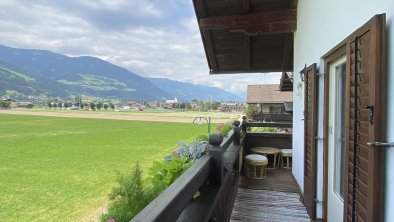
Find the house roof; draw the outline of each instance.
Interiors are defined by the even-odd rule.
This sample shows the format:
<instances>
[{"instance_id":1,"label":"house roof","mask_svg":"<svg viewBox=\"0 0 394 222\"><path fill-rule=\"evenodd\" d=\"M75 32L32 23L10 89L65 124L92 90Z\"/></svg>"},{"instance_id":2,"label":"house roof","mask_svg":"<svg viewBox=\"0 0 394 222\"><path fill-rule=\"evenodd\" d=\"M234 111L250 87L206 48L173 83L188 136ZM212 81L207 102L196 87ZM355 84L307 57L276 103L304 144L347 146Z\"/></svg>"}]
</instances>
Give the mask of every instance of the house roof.
<instances>
[{"instance_id":1,"label":"house roof","mask_svg":"<svg viewBox=\"0 0 394 222\"><path fill-rule=\"evenodd\" d=\"M289 72L282 72L281 80L280 81L280 85L279 87L281 91L293 91L293 73Z\"/></svg>"},{"instance_id":2,"label":"house roof","mask_svg":"<svg viewBox=\"0 0 394 222\"><path fill-rule=\"evenodd\" d=\"M251 104L264 103L277 103L292 102L293 100L293 92L281 92L279 89L279 85L277 84L269 84L265 85L248 85L247 90L247 103Z\"/></svg>"},{"instance_id":3,"label":"house roof","mask_svg":"<svg viewBox=\"0 0 394 222\"><path fill-rule=\"evenodd\" d=\"M193 0L194 6L211 75L212 74L235 73L289 71L293 71L293 47L294 33L297 27L297 13L296 11L298 0Z\"/></svg>"}]
</instances>

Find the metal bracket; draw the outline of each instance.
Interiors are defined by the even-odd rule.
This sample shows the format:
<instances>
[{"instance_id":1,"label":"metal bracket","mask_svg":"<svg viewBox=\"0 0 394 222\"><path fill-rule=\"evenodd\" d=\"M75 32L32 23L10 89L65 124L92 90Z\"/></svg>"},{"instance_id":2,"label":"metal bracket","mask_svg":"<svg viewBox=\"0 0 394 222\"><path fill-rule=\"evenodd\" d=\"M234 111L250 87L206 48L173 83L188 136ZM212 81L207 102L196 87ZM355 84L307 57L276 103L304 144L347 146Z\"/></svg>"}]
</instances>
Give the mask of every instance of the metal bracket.
<instances>
[{"instance_id":1,"label":"metal bracket","mask_svg":"<svg viewBox=\"0 0 394 222\"><path fill-rule=\"evenodd\" d=\"M323 73L318 73L317 71L316 75L320 77L324 77L326 75Z\"/></svg>"},{"instance_id":2,"label":"metal bracket","mask_svg":"<svg viewBox=\"0 0 394 222\"><path fill-rule=\"evenodd\" d=\"M316 136L315 139L318 140L324 140L324 137Z\"/></svg>"},{"instance_id":3,"label":"metal bracket","mask_svg":"<svg viewBox=\"0 0 394 222\"><path fill-rule=\"evenodd\" d=\"M317 203L323 203L324 201L323 200L315 199L313 200Z\"/></svg>"},{"instance_id":4,"label":"metal bracket","mask_svg":"<svg viewBox=\"0 0 394 222\"><path fill-rule=\"evenodd\" d=\"M389 143L381 142L367 142L367 145L370 146L386 147L394 147L394 142Z\"/></svg>"}]
</instances>

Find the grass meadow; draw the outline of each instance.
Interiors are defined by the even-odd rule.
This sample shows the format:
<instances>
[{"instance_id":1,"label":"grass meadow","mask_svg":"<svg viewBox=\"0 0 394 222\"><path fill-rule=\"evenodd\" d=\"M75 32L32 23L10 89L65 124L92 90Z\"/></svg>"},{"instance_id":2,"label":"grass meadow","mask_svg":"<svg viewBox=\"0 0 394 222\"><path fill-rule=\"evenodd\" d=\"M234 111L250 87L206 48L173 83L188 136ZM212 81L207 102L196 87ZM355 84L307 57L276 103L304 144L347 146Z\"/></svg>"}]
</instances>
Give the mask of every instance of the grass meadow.
<instances>
[{"instance_id":1,"label":"grass meadow","mask_svg":"<svg viewBox=\"0 0 394 222\"><path fill-rule=\"evenodd\" d=\"M144 116L177 117L195 117L202 116L207 117L209 116L215 119L223 119L227 120L232 119L238 119L241 113L224 112L216 111L183 111L185 110L180 111L175 109L174 110L154 109L147 109L143 111L126 111L116 112L110 109L106 110L103 109L94 111L84 110L76 110L54 109L56 108L49 109L40 107L42 108L34 108L27 111L36 112L44 111L49 112L76 113L97 113L121 115ZM25 111L27 109L21 109Z\"/></svg>"},{"instance_id":2,"label":"grass meadow","mask_svg":"<svg viewBox=\"0 0 394 222\"><path fill-rule=\"evenodd\" d=\"M169 154L174 150L178 141L184 140L188 141L198 135L207 133L207 125L180 123L130 121L99 119L63 118L53 117L10 115L0 115L0 221L83 221L91 215L97 214L97 210L108 202L108 194L115 184L117 171L123 173L131 171L132 166L139 160L142 169L146 170L154 159L160 159Z\"/></svg>"}]
</instances>

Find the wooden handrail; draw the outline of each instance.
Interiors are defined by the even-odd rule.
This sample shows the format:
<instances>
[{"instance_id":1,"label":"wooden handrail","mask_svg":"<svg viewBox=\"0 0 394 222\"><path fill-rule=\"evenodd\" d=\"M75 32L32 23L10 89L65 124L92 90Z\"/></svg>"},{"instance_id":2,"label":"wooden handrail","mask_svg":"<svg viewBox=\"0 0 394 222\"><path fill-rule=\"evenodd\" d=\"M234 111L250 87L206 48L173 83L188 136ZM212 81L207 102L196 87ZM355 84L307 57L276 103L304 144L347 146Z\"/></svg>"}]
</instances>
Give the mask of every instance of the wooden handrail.
<instances>
[{"instance_id":1,"label":"wooden handrail","mask_svg":"<svg viewBox=\"0 0 394 222\"><path fill-rule=\"evenodd\" d=\"M292 123L282 122L264 122L266 123L258 122L246 122L246 127L270 127L287 128L292 128L293 124Z\"/></svg>"},{"instance_id":2,"label":"wooden handrail","mask_svg":"<svg viewBox=\"0 0 394 222\"><path fill-rule=\"evenodd\" d=\"M137 222L156 221L175 221L186 205L192 198L194 194L201 186L207 178L209 174L212 169L212 156L206 155L198 160L185 172L176 180L163 192L157 197L149 204L137 215L131 220Z\"/></svg>"},{"instance_id":3,"label":"wooden handrail","mask_svg":"<svg viewBox=\"0 0 394 222\"><path fill-rule=\"evenodd\" d=\"M212 148L208 154L198 160L185 172L164 191L149 204L137 215L131 221L135 222L146 221L174 221L179 220L189 221L191 220L183 215L192 215L193 221L208 220L212 212L217 206L219 198L229 195L221 194L227 190L226 182L233 186L234 180L231 168L236 162L240 148L240 134L239 121L234 121L235 129L231 130L225 140L218 134L211 135L209 140ZM204 187L200 198L191 202L194 193L201 188L207 180L210 184ZM209 214L201 217L202 210L201 207L195 208L196 204L205 208L205 212ZM184 212L180 218L177 217Z\"/></svg>"}]
</instances>

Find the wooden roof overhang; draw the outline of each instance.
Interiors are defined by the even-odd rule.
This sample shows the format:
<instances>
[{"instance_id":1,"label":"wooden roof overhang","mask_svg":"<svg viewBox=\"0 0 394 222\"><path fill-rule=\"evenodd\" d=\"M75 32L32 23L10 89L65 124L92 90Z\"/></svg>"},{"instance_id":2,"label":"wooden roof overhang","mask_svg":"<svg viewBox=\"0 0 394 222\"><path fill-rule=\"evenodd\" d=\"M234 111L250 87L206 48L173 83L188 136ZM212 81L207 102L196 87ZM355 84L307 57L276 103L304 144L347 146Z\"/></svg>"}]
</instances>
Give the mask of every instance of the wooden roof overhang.
<instances>
[{"instance_id":1,"label":"wooden roof overhang","mask_svg":"<svg viewBox=\"0 0 394 222\"><path fill-rule=\"evenodd\" d=\"M296 11L298 0L193 0L195 10L209 67L211 74L243 73L258 72L280 72L293 71L293 47L294 33L297 27L297 13Z\"/></svg>"}]
</instances>

